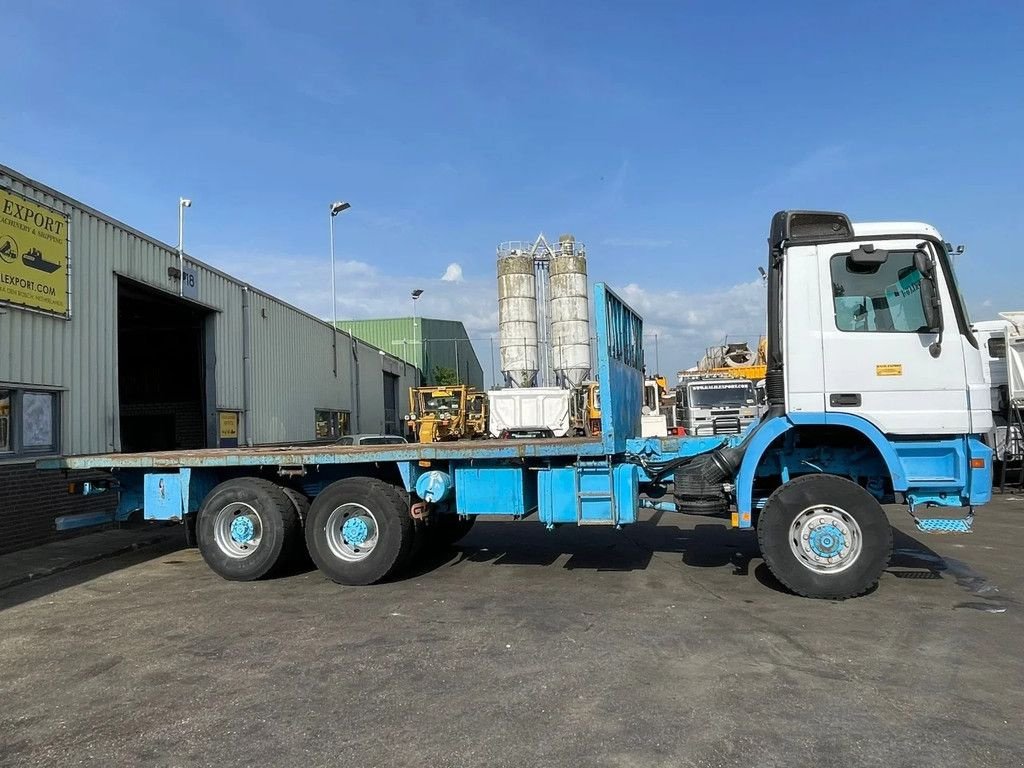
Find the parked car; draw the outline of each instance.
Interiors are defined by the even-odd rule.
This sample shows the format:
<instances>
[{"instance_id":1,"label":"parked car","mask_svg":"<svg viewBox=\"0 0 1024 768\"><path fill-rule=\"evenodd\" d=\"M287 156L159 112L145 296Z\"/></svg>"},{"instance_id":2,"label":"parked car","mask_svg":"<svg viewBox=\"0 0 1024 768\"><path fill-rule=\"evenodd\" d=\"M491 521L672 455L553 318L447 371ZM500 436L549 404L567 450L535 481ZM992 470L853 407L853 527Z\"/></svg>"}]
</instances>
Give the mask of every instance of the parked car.
<instances>
[{"instance_id":1,"label":"parked car","mask_svg":"<svg viewBox=\"0 0 1024 768\"><path fill-rule=\"evenodd\" d=\"M336 442L337 445L350 446L373 446L397 444L404 444L408 442L405 437L395 435L371 434L345 435Z\"/></svg>"}]
</instances>

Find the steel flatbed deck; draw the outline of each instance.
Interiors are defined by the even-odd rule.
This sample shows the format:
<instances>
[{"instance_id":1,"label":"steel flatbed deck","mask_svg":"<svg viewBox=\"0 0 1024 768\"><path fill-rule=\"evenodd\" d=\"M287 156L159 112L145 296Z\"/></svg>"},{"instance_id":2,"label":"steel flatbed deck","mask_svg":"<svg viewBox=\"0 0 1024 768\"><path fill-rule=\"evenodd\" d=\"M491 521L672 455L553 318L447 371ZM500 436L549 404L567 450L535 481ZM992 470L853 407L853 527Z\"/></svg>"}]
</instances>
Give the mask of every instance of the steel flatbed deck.
<instances>
[{"instance_id":1,"label":"steel flatbed deck","mask_svg":"<svg viewBox=\"0 0 1024 768\"><path fill-rule=\"evenodd\" d=\"M373 446L345 446L329 444L282 446L263 446L133 453L118 453L49 458L37 461L37 467L48 469L195 468L246 466L286 466L446 460L489 460L602 456L606 452L600 438L543 438L525 440L470 440L422 444L416 443Z\"/></svg>"}]
</instances>

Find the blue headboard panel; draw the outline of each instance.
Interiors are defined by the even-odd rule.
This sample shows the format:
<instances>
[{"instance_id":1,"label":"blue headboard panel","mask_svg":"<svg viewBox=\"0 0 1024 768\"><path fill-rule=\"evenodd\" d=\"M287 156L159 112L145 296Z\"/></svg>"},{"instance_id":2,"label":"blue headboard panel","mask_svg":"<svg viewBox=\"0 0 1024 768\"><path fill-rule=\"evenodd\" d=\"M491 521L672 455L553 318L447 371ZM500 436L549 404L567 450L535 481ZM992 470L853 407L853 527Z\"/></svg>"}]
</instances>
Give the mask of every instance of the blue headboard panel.
<instances>
[{"instance_id":1,"label":"blue headboard panel","mask_svg":"<svg viewBox=\"0 0 1024 768\"><path fill-rule=\"evenodd\" d=\"M597 369L600 397L602 436L605 452L611 454L625 452L627 438L639 437L643 394L643 323L642 318L603 283L596 283L595 288L595 313L598 362Z\"/></svg>"}]
</instances>

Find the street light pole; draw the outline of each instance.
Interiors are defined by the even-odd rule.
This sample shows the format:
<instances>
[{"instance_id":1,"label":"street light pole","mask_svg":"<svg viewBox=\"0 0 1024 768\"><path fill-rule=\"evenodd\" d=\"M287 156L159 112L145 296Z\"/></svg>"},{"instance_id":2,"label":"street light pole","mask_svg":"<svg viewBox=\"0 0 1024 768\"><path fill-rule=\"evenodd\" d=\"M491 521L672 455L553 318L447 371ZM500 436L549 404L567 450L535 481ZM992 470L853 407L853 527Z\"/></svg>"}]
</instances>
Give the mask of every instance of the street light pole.
<instances>
[{"instance_id":1,"label":"street light pole","mask_svg":"<svg viewBox=\"0 0 1024 768\"><path fill-rule=\"evenodd\" d=\"M331 278L332 322L332 350L334 374L336 378L338 374L337 341L337 324L335 258L335 235L334 220L337 215L351 207L348 202L336 201L329 205Z\"/></svg>"},{"instance_id":2,"label":"street light pole","mask_svg":"<svg viewBox=\"0 0 1024 768\"><path fill-rule=\"evenodd\" d=\"M416 305L417 301L423 294L425 290L416 288L411 291L412 309L412 339L414 346L416 342ZM419 359L420 365L416 368L421 371L420 376L421 380L426 378L424 370L426 357L421 332L420 337L419 356L414 359ZM413 351L413 355L417 354L415 345Z\"/></svg>"},{"instance_id":3,"label":"street light pole","mask_svg":"<svg viewBox=\"0 0 1024 768\"><path fill-rule=\"evenodd\" d=\"M330 239L331 273L332 309L332 323L335 329L337 328L336 293L335 244L334 218L340 213L351 207L349 203L340 201L336 201L330 204Z\"/></svg>"},{"instance_id":4,"label":"street light pole","mask_svg":"<svg viewBox=\"0 0 1024 768\"><path fill-rule=\"evenodd\" d=\"M184 209L191 207L192 200L180 196L178 207L178 239L179 277L179 296L183 296L184 278L183 264L184 256L183 231L184 229Z\"/></svg>"}]
</instances>

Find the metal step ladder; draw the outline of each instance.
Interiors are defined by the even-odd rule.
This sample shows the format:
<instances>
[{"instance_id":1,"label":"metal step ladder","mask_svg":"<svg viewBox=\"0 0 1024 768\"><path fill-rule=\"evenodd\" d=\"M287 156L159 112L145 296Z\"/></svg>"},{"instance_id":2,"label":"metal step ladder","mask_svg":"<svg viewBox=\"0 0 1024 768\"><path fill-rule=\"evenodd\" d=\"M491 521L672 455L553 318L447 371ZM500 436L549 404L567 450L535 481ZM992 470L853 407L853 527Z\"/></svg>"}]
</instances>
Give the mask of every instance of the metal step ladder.
<instances>
[{"instance_id":1,"label":"metal step ladder","mask_svg":"<svg viewBox=\"0 0 1024 768\"><path fill-rule=\"evenodd\" d=\"M615 492L614 464L601 462L579 462L574 475L575 504L576 508L576 521L579 526L590 525L615 526L619 524ZM581 477L589 470L603 470L607 473L608 481L608 491L585 491L581 489ZM609 507L609 517L602 518L584 517L584 503L588 500L594 501L607 500Z\"/></svg>"},{"instance_id":2,"label":"metal step ladder","mask_svg":"<svg viewBox=\"0 0 1024 768\"><path fill-rule=\"evenodd\" d=\"M1016 473L1017 479L1015 484L1018 490L1024 490L1024 403L1019 400L1008 400L1007 411L1007 431L1003 449L1000 483L1000 493L1005 491L1008 470Z\"/></svg>"}]
</instances>

